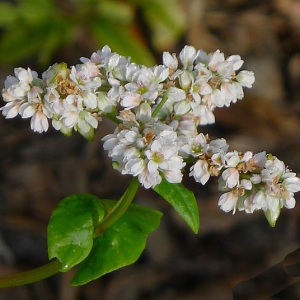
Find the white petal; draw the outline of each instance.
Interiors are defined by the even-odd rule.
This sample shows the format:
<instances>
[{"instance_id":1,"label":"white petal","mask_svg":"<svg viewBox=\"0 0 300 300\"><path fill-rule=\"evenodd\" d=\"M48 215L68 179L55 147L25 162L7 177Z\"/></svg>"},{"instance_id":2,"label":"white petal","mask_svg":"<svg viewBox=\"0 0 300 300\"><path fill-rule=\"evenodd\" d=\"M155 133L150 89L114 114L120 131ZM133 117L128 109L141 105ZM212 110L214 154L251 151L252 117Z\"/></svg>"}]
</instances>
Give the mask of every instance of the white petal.
<instances>
[{"instance_id":1,"label":"white petal","mask_svg":"<svg viewBox=\"0 0 300 300\"><path fill-rule=\"evenodd\" d=\"M291 177L293 178L288 178L284 180L282 184L285 189L290 192L294 193L300 191L300 179L297 177Z\"/></svg>"},{"instance_id":2,"label":"white petal","mask_svg":"<svg viewBox=\"0 0 300 300\"><path fill-rule=\"evenodd\" d=\"M163 52L163 64L172 70L176 70L178 66L178 62L175 54L172 54L172 55L168 52Z\"/></svg>"},{"instance_id":3,"label":"white petal","mask_svg":"<svg viewBox=\"0 0 300 300\"><path fill-rule=\"evenodd\" d=\"M33 106L27 103L23 104L22 104L19 110L19 112L22 117L23 118L27 118L31 117L35 114L36 110Z\"/></svg>"},{"instance_id":4,"label":"white petal","mask_svg":"<svg viewBox=\"0 0 300 300\"><path fill-rule=\"evenodd\" d=\"M83 103L84 101L84 103L87 107L88 108L93 109L97 107L97 97L94 93L90 92L88 92L84 94Z\"/></svg>"},{"instance_id":5,"label":"white petal","mask_svg":"<svg viewBox=\"0 0 300 300\"><path fill-rule=\"evenodd\" d=\"M226 184L228 188L232 188L238 185L239 179L239 172L234 168L228 168L222 173L222 177L226 182Z\"/></svg>"},{"instance_id":6,"label":"white petal","mask_svg":"<svg viewBox=\"0 0 300 300\"><path fill-rule=\"evenodd\" d=\"M229 192L227 193L222 194L220 198L219 199L218 204L223 211L228 212L232 210L233 210L233 213L235 213L237 201L238 200L238 196L236 194Z\"/></svg>"},{"instance_id":7,"label":"white petal","mask_svg":"<svg viewBox=\"0 0 300 300\"><path fill-rule=\"evenodd\" d=\"M197 55L197 53L196 49L192 46L185 46L181 51L179 55L179 57L184 67L186 68L192 65Z\"/></svg>"},{"instance_id":8,"label":"white petal","mask_svg":"<svg viewBox=\"0 0 300 300\"><path fill-rule=\"evenodd\" d=\"M196 182L200 182L203 185L209 180L210 176L210 174L208 170L208 163L202 160L198 160L191 168L191 173L190 171L189 176L193 176Z\"/></svg>"},{"instance_id":9,"label":"white petal","mask_svg":"<svg viewBox=\"0 0 300 300\"><path fill-rule=\"evenodd\" d=\"M170 87L167 91L168 99L169 99L173 102L177 102L185 99L186 97L186 92L181 89L174 87Z\"/></svg>"},{"instance_id":10,"label":"white petal","mask_svg":"<svg viewBox=\"0 0 300 300\"><path fill-rule=\"evenodd\" d=\"M20 105L20 102L18 101L8 102L4 107L1 108L3 116L7 119L16 117L18 113Z\"/></svg>"},{"instance_id":11,"label":"white petal","mask_svg":"<svg viewBox=\"0 0 300 300\"><path fill-rule=\"evenodd\" d=\"M251 88L253 83L254 83L255 79L254 73L252 71L248 71L244 70L240 72L239 73L236 77L237 81L243 86L249 88Z\"/></svg>"},{"instance_id":12,"label":"white petal","mask_svg":"<svg viewBox=\"0 0 300 300\"><path fill-rule=\"evenodd\" d=\"M30 123L31 125L31 129L36 132L40 133L45 132L48 130L49 126L47 117L40 111L37 111L33 116Z\"/></svg>"},{"instance_id":13,"label":"white petal","mask_svg":"<svg viewBox=\"0 0 300 300\"><path fill-rule=\"evenodd\" d=\"M218 107L223 107L225 104L225 100L226 100L225 96L220 90L217 89L213 90L213 91L211 95L211 100L214 105Z\"/></svg>"},{"instance_id":14,"label":"white petal","mask_svg":"<svg viewBox=\"0 0 300 300\"><path fill-rule=\"evenodd\" d=\"M139 105L141 101L141 97L140 94L136 93L127 92L125 95L125 97L121 100L120 104L124 107L130 109L135 107Z\"/></svg>"}]
</instances>

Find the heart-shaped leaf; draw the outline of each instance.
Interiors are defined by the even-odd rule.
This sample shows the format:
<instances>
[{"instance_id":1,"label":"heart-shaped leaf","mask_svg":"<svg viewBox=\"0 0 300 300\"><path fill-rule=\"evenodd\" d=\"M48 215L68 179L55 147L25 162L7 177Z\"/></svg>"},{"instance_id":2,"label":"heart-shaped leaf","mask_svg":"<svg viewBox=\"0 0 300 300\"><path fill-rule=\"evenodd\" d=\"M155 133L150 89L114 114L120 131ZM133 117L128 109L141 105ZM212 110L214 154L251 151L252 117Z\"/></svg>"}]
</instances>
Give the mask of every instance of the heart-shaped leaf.
<instances>
[{"instance_id":1,"label":"heart-shaped leaf","mask_svg":"<svg viewBox=\"0 0 300 300\"><path fill-rule=\"evenodd\" d=\"M54 210L48 225L48 254L50 259L56 257L62 264L63 273L79 263L89 255L93 245L93 235L95 226L97 226L103 218L105 213L104 208L102 207L98 198L89 194L79 194L66 197L59 204L56 210Z\"/></svg>"},{"instance_id":2,"label":"heart-shaped leaf","mask_svg":"<svg viewBox=\"0 0 300 300\"><path fill-rule=\"evenodd\" d=\"M93 248L87 258L80 263L78 270L72 281L72 285L81 285L86 283L114 270L118 269L124 266L134 263L140 256L145 247L148 234L155 230L159 225L162 213L149 208L138 205L131 204L126 212L115 224L110 227L101 235L94 240ZM102 200L103 206L111 209L115 204L117 202L110 200Z\"/></svg>"}]
</instances>

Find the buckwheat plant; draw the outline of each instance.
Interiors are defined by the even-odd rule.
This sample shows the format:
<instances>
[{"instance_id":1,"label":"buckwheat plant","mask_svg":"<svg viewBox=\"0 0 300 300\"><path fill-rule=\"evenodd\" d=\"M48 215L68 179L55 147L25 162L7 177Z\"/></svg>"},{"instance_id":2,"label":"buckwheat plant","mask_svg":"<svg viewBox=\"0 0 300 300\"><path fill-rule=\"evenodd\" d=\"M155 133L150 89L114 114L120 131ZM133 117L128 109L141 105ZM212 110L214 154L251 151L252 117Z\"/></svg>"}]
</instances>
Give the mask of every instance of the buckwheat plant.
<instances>
[{"instance_id":1,"label":"buckwheat plant","mask_svg":"<svg viewBox=\"0 0 300 300\"><path fill-rule=\"evenodd\" d=\"M103 137L103 146L112 161L112 166L122 174L130 174L134 178L119 201L99 199L89 194L72 195L63 199L53 213L48 225L48 250L51 261L40 268L1 279L0 286L13 286L34 282L60 271L64 272L75 266L79 266L71 284L80 285L136 261L145 247L147 235L159 226L161 213L152 209L131 203L139 187L154 190L172 205L195 234L199 229L199 212L194 194L182 185L183 172L189 163L189 176L203 186L212 177L218 177L218 189L223 192L217 203L223 211L234 213L238 210L253 213L258 210L263 210L269 224L274 226L282 208L292 209L295 205L294 193L300 191L300 179L275 156L262 152L255 154L250 151L244 153L230 149L224 138L212 140L200 130L201 126L215 123L214 109L231 105L244 97L243 88L251 88L255 80L253 72L240 69L244 63L239 55L232 55L226 58L220 51L208 54L191 46L185 46L177 56L168 52L163 53L162 64L151 67L136 64L105 46L87 58L81 58L81 64L69 68L64 62L51 65L40 77L31 69L15 68L15 76L7 76L2 94L5 104L1 109L3 116L8 119L19 115L23 118L30 118L31 129L37 133L47 132L50 123L57 130L68 136L75 130L89 141L93 140L95 131L104 116L116 123L115 131Z\"/></svg>"}]
</instances>

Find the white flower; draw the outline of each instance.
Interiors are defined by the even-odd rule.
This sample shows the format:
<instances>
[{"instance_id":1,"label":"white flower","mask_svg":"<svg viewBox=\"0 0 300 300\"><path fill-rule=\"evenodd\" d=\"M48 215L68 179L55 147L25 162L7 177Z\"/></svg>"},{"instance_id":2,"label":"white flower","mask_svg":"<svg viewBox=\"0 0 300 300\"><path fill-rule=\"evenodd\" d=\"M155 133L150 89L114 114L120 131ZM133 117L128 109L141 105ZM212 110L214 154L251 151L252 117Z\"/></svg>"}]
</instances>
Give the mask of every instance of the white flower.
<instances>
[{"instance_id":1,"label":"white flower","mask_svg":"<svg viewBox=\"0 0 300 300\"><path fill-rule=\"evenodd\" d=\"M208 55L209 59L208 64L207 64L210 70L216 72L220 66L224 61L225 60L224 53L221 53L220 50L215 51L215 52Z\"/></svg>"},{"instance_id":2,"label":"white flower","mask_svg":"<svg viewBox=\"0 0 300 300\"><path fill-rule=\"evenodd\" d=\"M171 54L168 52L163 52L163 64L172 71L174 72L177 69L178 65L178 61L176 57L176 54Z\"/></svg>"},{"instance_id":3,"label":"white flower","mask_svg":"<svg viewBox=\"0 0 300 300\"><path fill-rule=\"evenodd\" d=\"M261 176L258 174L252 174L250 178L250 180L252 183L253 184L259 184L261 181Z\"/></svg>"},{"instance_id":4,"label":"white flower","mask_svg":"<svg viewBox=\"0 0 300 300\"><path fill-rule=\"evenodd\" d=\"M33 116L37 109L37 106L35 104L31 104L27 102L24 103L20 106L19 113L22 117L23 118L28 118Z\"/></svg>"},{"instance_id":5,"label":"white flower","mask_svg":"<svg viewBox=\"0 0 300 300\"><path fill-rule=\"evenodd\" d=\"M209 144L209 149L213 154L222 153L220 154L225 154L227 151L229 146L228 145L225 139L221 138L223 139L218 139L212 140Z\"/></svg>"},{"instance_id":6,"label":"white flower","mask_svg":"<svg viewBox=\"0 0 300 300\"><path fill-rule=\"evenodd\" d=\"M283 174L285 170L285 166L283 162L278 159L274 157L274 159L268 159L265 164L265 169L261 171L262 179L262 181L267 183L271 183L275 180L277 182Z\"/></svg>"},{"instance_id":7,"label":"white flower","mask_svg":"<svg viewBox=\"0 0 300 300\"><path fill-rule=\"evenodd\" d=\"M166 92L169 100L170 100L174 103L181 101L186 99L186 94L183 90L176 87L170 87Z\"/></svg>"},{"instance_id":8,"label":"white flower","mask_svg":"<svg viewBox=\"0 0 300 300\"><path fill-rule=\"evenodd\" d=\"M174 112L175 116L182 116L187 114L191 109L191 103L188 101L181 101L174 104Z\"/></svg>"},{"instance_id":9,"label":"white flower","mask_svg":"<svg viewBox=\"0 0 300 300\"><path fill-rule=\"evenodd\" d=\"M121 105L126 108L130 109L136 107L141 103L142 99L141 95L138 93L130 92L126 92L126 94L121 101Z\"/></svg>"},{"instance_id":10,"label":"white flower","mask_svg":"<svg viewBox=\"0 0 300 300\"><path fill-rule=\"evenodd\" d=\"M99 75L100 72L98 68L95 63L94 63L90 60L89 59L81 58L81 60L83 63L84 64L79 64L76 66L76 70L77 76L74 78L81 78L82 81L86 81ZM72 72L71 73L72 75Z\"/></svg>"},{"instance_id":11,"label":"white flower","mask_svg":"<svg viewBox=\"0 0 300 300\"><path fill-rule=\"evenodd\" d=\"M226 153L224 157L226 162L226 166L229 167L236 167L241 160L239 154L235 149L234 151L228 152Z\"/></svg>"},{"instance_id":12,"label":"white flower","mask_svg":"<svg viewBox=\"0 0 300 300\"><path fill-rule=\"evenodd\" d=\"M145 151L145 155L149 161L147 167L150 174L156 174L157 171L161 171L168 182L175 183L181 182L182 178L182 169L185 165L182 158L178 155L177 138L177 134L173 131L165 130L162 131L157 139L153 141L149 149Z\"/></svg>"},{"instance_id":13,"label":"white flower","mask_svg":"<svg viewBox=\"0 0 300 300\"><path fill-rule=\"evenodd\" d=\"M233 192L228 192L223 194L222 194L220 198L219 199L218 204L220 207L224 212L228 212L232 210L234 215L237 206L238 196Z\"/></svg>"},{"instance_id":14,"label":"white flower","mask_svg":"<svg viewBox=\"0 0 300 300\"><path fill-rule=\"evenodd\" d=\"M42 104L37 104L33 103L33 104L28 103L24 103L20 106L19 110L19 114L23 117L21 118L28 118L32 117L31 120L30 125L31 123L31 129L36 132L40 133L48 130L49 126L47 117L52 117L51 113L44 107L40 105Z\"/></svg>"},{"instance_id":15,"label":"white flower","mask_svg":"<svg viewBox=\"0 0 300 300\"><path fill-rule=\"evenodd\" d=\"M58 86L54 85L50 85L46 87L44 98L45 107L54 114L58 115L62 115L63 114L65 110L64 101L60 96L56 88Z\"/></svg>"},{"instance_id":16,"label":"white flower","mask_svg":"<svg viewBox=\"0 0 300 300\"><path fill-rule=\"evenodd\" d=\"M235 168L227 168L226 170L222 172L222 177L225 182L227 188L232 188L238 185L239 183L239 173L237 169Z\"/></svg>"},{"instance_id":17,"label":"white flower","mask_svg":"<svg viewBox=\"0 0 300 300\"><path fill-rule=\"evenodd\" d=\"M103 145L104 150L109 151L111 151L118 143L118 139L116 134L109 134L107 135L101 139L104 142Z\"/></svg>"},{"instance_id":18,"label":"white flower","mask_svg":"<svg viewBox=\"0 0 300 300\"><path fill-rule=\"evenodd\" d=\"M197 161L190 169L190 171L189 176L193 176L196 182L200 182L204 186L209 179L210 178L210 174L208 168L208 164L206 161L199 159L201 160L197 160Z\"/></svg>"},{"instance_id":19,"label":"white flower","mask_svg":"<svg viewBox=\"0 0 300 300\"><path fill-rule=\"evenodd\" d=\"M193 75L190 70L185 70L181 72L178 75L179 82L180 88L181 88L185 91L186 91L190 89L192 85L194 80Z\"/></svg>"},{"instance_id":20,"label":"white flower","mask_svg":"<svg viewBox=\"0 0 300 300\"><path fill-rule=\"evenodd\" d=\"M300 180L297 176L296 178L296 174L292 172L285 172L281 177L282 181L283 179L282 186L286 191L293 193L300 191Z\"/></svg>"},{"instance_id":21,"label":"white flower","mask_svg":"<svg viewBox=\"0 0 300 300\"><path fill-rule=\"evenodd\" d=\"M37 78L37 73L35 71L31 71L31 70L29 67L27 70L23 68L15 68L15 70L14 70L16 78L18 78L20 82L21 81L28 83L26 84L31 84L34 78Z\"/></svg>"},{"instance_id":22,"label":"white flower","mask_svg":"<svg viewBox=\"0 0 300 300\"><path fill-rule=\"evenodd\" d=\"M44 82L46 86L54 85L58 84L61 80L67 78L69 73L69 70L66 63L56 63L48 68L45 72L42 73L42 77Z\"/></svg>"},{"instance_id":23,"label":"white flower","mask_svg":"<svg viewBox=\"0 0 300 300\"><path fill-rule=\"evenodd\" d=\"M143 172L138 175L138 179L141 184L147 189L148 189L157 185L161 182L162 178L159 175L158 171L156 169L156 171L151 173L147 167Z\"/></svg>"},{"instance_id":24,"label":"white flower","mask_svg":"<svg viewBox=\"0 0 300 300\"><path fill-rule=\"evenodd\" d=\"M151 68L151 69L153 73L153 77L151 79L152 82L157 84L164 81L168 78L169 73L169 69L167 68L163 65L159 65Z\"/></svg>"},{"instance_id":25,"label":"white flower","mask_svg":"<svg viewBox=\"0 0 300 300\"><path fill-rule=\"evenodd\" d=\"M249 88L251 88L255 80L254 72L250 71L242 70L244 71L240 71L236 77L237 81L241 84L239 85Z\"/></svg>"},{"instance_id":26,"label":"white flower","mask_svg":"<svg viewBox=\"0 0 300 300\"><path fill-rule=\"evenodd\" d=\"M226 61L231 63L232 64L232 68L234 71L239 70L242 66L244 62L241 58L240 55L233 55L229 56L226 60Z\"/></svg>"},{"instance_id":27,"label":"white flower","mask_svg":"<svg viewBox=\"0 0 300 300\"><path fill-rule=\"evenodd\" d=\"M143 123L146 123L151 121L151 117L152 113L151 107L148 103L144 102L137 108L136 117L137 120Z\"/></svg>"},{"instance_id":28,"label":"white flower","mask_svg":"<svg viewBox=\"0 0 300 300\"><path fill-rule=\"evenodd\" d=\"M62 116L61 119L65 127L77 131L86 138L90 140L93 139L94 133L94 129L98 127L98 122L96 118L88 111L84 110L80 107L81 97L70 97L68 100L69 107Z\"/></svg>"},{"instance_id":29,"label":"white flower","mask_svg":"<svg viewBox=\"0 0 300 300\"><path fill-rule=\"evenodd\" d=\"M8 102L5 106L0 108L0 111L1 109L3 115L6 119L13 118L18 115L19 109L22 102L16 100L14 101Z\"/></svg>"},{"instance_id":30,"label":"white flower","mask_svg":"<svg viewBox=\"0 0 300 300\"><path fill-rule=\"evenodd\" d=\"M244 96L243 90L241 85L236 83L237 82L223 82L220 87L222 94L225 96L225 100L224 105L228 107L229 107L231 103L235 103L238 100L242 99Z\"/></svg>"},{"instance_id":31,"label":"white flower","mask_svg":"<svg viewBox=\"0 0 300 300\"><path fill-rule=\"evenodd\" d=\"M265 166L267 158L266 157L266 151L265 151L258 153L253 156L253 163L259 168L263 168Z\"/></svg>"},{"instance_id":32,"label":"white flower","mask_svg":"<svg viewBox=\"0 0 300 300\"><path fill-rule=\"evenodd\" d=\"M145 170L146 166L146 162L145 160L141 158L141 154L140 149L138 149L134 147L130 147L124 151L124 157L123 162L125 162L121 172L123 173L121 174L130 174L134 176L138 176L140 174Z\"/></svg>"},{"instance_id":33,"label":"white flower","mask_svg":"<svg viewBox=\"0 0 300 300\"><path fill-rule=\"evenodd\" d=\"M107 64L108 60L111 56L112 55L111 50L109 46L105 45L102 49L95 52L91 55L91 61L96 64L100 66L100 67L106 64Z\"/></svg>"},{"instance_id":34,"label":"white flower","mask_svg":"<svg viewBox=\"0 0 300 300\"><path fill-rule=\"evenodd\" d=\"M81 90L94 92L100 87L102 82L101 81L100 77L98 77L99 71L98 67L90 62L86 62L86 64L80 64L75 67L74 66L71 68L71 72L69 76L70 78Z\"/></svg>"},{"instance_id":35,"label":"white flower","mask_svg":"<svg viewBox=\"0 0 300 300\"><path fill-rule=\"evenodd\" d=\"M194 115L195 120L198 120L198 124L197 122L196 125L203 125L214 124L215 122L215 117L211 109L210 109L205 105L197 105L197 104L192 102L191 104L192 112L193 117Z\"/></svg>"},{"instance_id":36,"label":"white flower","mask_svg":"<svg viewBox=\"0 0 300 300\"><path fill-rule=\"evenodd\" d=\"M206 137L201 133L194 137L187 139L187 143L184 144L180 149L180 151L186 154L186 155L183 156L187 156L191 155L195 157L199 156L203 154L208 150L208 146Z\"/></svg>"},{"instance_id":37,"label":"white flower","mask_svg":"<svg viewBox=\"0 0 300 300\"><path fill-rule=\"evenodd\" d=\"M225 166L225 161L224 154L221 152L217 153L216 153L211 156L211 164L216 170L221 171Z\"/></svg>"},{"instance_id":38,"label":"white flower","mask_svg":"<svg viewBox=\"0 0 300 300\"><path fill-rule=\"evenodd\" d=\"M251 190L253 187L252 181L251 180L243 179L240 181L241 186L246 190Z\"/></svg>"},{"instance_id":39,"label":"white flower","mask_svg":"<svg viewBox=\"0 0 300 300\"><path fill-rule=\"evenodd\" d=\"M179 57L182 64L185 70L186 69L191 69L196 58L198 54L196 50L193 46L185 46L181 51L179 54Z\"/></svg>"},{"instance_id":40,"label":"white flower","mask_svg":"<svg viewBox=\"0 0 300 300\"><path fill-rule=\"evenodd\" d=\"M239 199L237 207L238 207L239 211L244 211L247 213L253 213L258 210L262 208L256 204L258 203L255 203L254 198L255 194L252 193L244 199L244 197Z\"/></svg>"},{"instance_id":41,"label":"white flower","mask_svg":"<svg viewBox=\"0 0 300 300\"><path fill-rule=\"evenodd\" d=\"M296 201L294 197L294 193L286 191L284 191L283 193L282 191L282 195L281 202L282 200L282 205L287 208L290 209L295 207Z\"/></svg>"},{"instance_id":42,"label":"white flower","mask_svg":"<svg viewBox=\"0 0 300 300\"><path fill-rule=\"evenodd\" d=\"M208 82L199 77L199 78L192 82L192 84L189 91L193 98L196 103L200 105L202 103L204 103L201 98L201 96L210 94L213 92L212 88L208 83Z\"/></svg>"},{"instance_id":43,"label":"white flower","mask_svg":"<svg viewBox=\"0 0 300 300\"><path fill-rule=\"evenodd\" d=\"M162 79L161 77L161 73L155 74L154 71L149 68L144 67L136 73L134 77L132 82L125 84L125 92L121 96L121 100L120 104L127 109L130 109L136 107L141 103L148 100L152 103L158 97L158 93L160 89L159 83Z\"/></svg>"},{"instance_id":44,"label":"white flower","mask_svg":"<svg viewBox=\"0 0 300 300\"><path fill-rule=\"evenodd\" d=\"M37 78L37 73L29 68L27 70L23 68L14 68L15 76L16 77L10 76L7 77L4 83L5 86L2 92L2 94L4 101L8 102L17 100L22 101L22 100L26 101L26 97L28 93L31 90L33 82L35 79L39 84L40 82Z\"/></svg>"},{"instance_id":45,"label":"white flower","mask_svg":"<svg viewBox=\"0 0 300 300\"><path fill-rule=\"evenodd\" d=\"M197 127L195 123L195 121L192 115L184 115L182 119L178 124L177 128L180 133L188 137L193 137L198 133L197 131Z\"/></svg>"},{"instance_id":46,"label":"white flower","mask_svg":"<svg viewBox=\"0 0 300 300\"><path fill-rule=\"evenodd\" d=\"M100 110L101 111L106 113L110 113L114 111L117 105L117 101L114 98L110 97L107 96L106 93L102 92L98 92L97 95L97 105Z\"/></svg>"},{"instance_id":47,"label":"white flower","mask_svg":"<svg viewBox=\"0 0 300 300\"><path fill-rule=\"evenodd\" d=\"M31 120L30 125L31 123L31 129L35 132L36 132L40 133L45 132L48 130L49 126L48 120L45 114L41 111L37 111L32 117Z\"/></svg>"}]
</instances>

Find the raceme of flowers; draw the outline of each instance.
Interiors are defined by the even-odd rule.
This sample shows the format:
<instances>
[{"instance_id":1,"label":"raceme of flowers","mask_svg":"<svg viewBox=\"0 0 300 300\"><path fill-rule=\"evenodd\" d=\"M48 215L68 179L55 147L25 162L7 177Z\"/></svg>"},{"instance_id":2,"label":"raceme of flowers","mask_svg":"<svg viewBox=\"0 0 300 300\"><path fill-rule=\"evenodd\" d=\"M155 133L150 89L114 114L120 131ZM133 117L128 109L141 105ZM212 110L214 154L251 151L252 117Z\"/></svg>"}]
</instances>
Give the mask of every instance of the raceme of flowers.
<instances>
[{"instance_id":1,"label":"raceme of flowers","mask_svg":"<svg viewBox=\"0 0 300 300\"><path fill-rule=\"evenodd\" d=\"M204 185L211 176L219 176L218 183L219 189L224 192L219 199L219 205L224 212L243 210L249 213L262 209L271 225L275 223L282 207L293 208L295 204L294 193L300 190L300 179L286 167L282 161L263 152L254 155L252 152L240 153L236 151L228 151L228 145L224 139L210 140L208 136L198 132L200 125L214 124L215 120L213 112L216 107L227 107L244 97L243 87L250 88L255 80L253 72L240 69L244 63L239 55L232 55L226 58L219 50L209 54L186 45L177 56L168 52L163 53L162 64L151 68L133 63L129 59L111 51L110 47L106 46L92 54L90 58L81 58L82 63L69 68L65 63L55 64L49 67L39 78L37 73L29 69L15 68L15 76L7 76L2 94L6 105L1 108L4 118L13 118L19 114L23 118L31 118L30 124L32 130L41 133L48 130L50 120L53 127L66 135L70 135L74 129L89 140L93 139L95 130L104 115L117 123L115 131L103 138L104 148L113 162L113 166L123 174L137 176L141 184L146 188L151 188L160 183L163 176L169 183L180 183L187 162L192 163L189 174L198 182Z\"/></svg>"}]
</instances>

